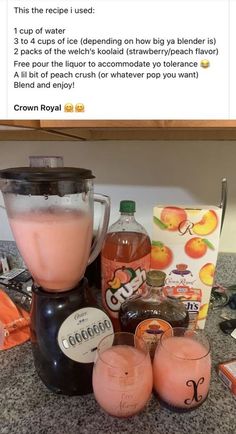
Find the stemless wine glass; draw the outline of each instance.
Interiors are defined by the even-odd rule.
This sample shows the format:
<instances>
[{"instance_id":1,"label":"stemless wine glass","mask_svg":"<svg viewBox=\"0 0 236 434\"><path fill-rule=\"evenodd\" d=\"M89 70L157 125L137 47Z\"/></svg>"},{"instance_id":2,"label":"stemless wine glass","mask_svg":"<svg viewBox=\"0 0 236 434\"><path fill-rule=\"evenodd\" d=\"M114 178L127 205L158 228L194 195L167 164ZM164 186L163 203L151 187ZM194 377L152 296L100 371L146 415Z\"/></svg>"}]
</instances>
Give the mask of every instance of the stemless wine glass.
<instances>
[{"instance_id":1,"label":"stemless wine glass","mask_svg":"<svg viewBox=\"0 0 236 434\"><path fill-rule=\"evenodd\" d=\"M97 401L104 410L112 416L121 417L128 417L137 413L143 409L148 401L151 395L153 384L153 380L152 367L148 348L144 341L140 338L136 338L133 334L122 332L110 335L101 340L98 346L97 353L97 358L94 365L93 374L93 388L95 397Z\"/></svg>"},{"instance_id":2,"label":"stemless wine glass","mask_svg":"<svg viewBox=\"0 0 236 434\"><path fill-rule=\"evenodd\" d=\"M189 411L201 405L207 397L209 388L211 372L211 366L210 345L208 339L202 330L194 331L183 328L173 328L168 330L162 335L156 350L153 364L154 388L161 403L176 411Z\"/></svg>"}]
</instances>

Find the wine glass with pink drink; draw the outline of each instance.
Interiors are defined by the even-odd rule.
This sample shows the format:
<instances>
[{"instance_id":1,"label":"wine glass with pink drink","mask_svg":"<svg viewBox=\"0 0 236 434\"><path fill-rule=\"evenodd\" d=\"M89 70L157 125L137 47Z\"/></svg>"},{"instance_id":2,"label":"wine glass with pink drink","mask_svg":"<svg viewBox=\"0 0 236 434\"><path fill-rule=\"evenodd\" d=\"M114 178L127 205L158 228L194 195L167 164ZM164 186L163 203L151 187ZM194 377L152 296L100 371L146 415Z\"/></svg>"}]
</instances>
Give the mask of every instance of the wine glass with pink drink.
<instances>
[{"instance_id":1,"label":"wine glass with pink drink","mask_svg":"<svg viewBox=\"0 0 236 434\"><path fill-rule=\"evenodd\" d=\"M208 339L202 330L194 331L183 328L174 328L166 331L161 338L155 354L153 365L154 385L154 389L161 403L176 411L187 411L192 410L198 407L204 402L207 397L209 389L211 372L211 366L210 345Z\"/></svg>"},{"instance_id":2,"label":"wine glass with pink drink","mask_svg":"<svg viewBox=\"0 0 236 434\"><path fill-rule=\"evenodd\" d=\"M153 384L153 378L151 361L148 348L143 340L130 333L115 333L115 335L110 335L101 340L97 350L97 358L94 365L93 374L93 389L96 400L105 411L113 416L126 418L138 413L145 407L151 395Z\"/></svg>"}]
</instances>

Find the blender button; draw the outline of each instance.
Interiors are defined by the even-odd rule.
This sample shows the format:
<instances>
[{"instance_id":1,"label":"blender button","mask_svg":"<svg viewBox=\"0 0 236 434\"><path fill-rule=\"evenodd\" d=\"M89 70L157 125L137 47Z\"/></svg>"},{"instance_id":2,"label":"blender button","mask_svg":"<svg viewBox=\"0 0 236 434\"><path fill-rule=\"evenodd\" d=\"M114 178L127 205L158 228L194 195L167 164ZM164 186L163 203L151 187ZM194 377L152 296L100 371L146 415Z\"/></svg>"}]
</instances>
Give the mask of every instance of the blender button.
<instances>
[{"instance_id":1,"label":"blender button","mask_svg":"<svg viewBox=\"0 0 236 434\"><path fill-rule=\"evenodd\" d=\"M100 330L103 331L105 330L105 328L104 324L100 322L99 325Z\"/></svg>"},{"instance_id":2,"label":"blender button","mask_svg":"<svg viewBox=\"0 0 236 434\"><path fill-rule=\"evenodd\" d=\"M65 349L68 349L69 347L68 341L65 339L64 340L63 338L62 343Z\"/></svg>"},{"instance_id":3,"label":"blender button","mask_svg":"<svg viewBox=\"0 0 236 434\"><path fill-rule=\"evenodd\" d=\"M94 330L93 332L92 328L89 327L87 330L88 333L90 337L94 336Z\"/></svg>"},{"instance_id":4,"label":"blender button","mask_svg":"<svg viewBox=\"0 0 236 434\"><path fill-rule=\"evenodd\" d=\"M94 325L93 328L96 334L99 334L100 332L100 331L97 325Z\"/></svg>"},{"instance_id":5,"label":"blender button","mask_svg":"<svg viewBox=\"0 0 236 434\"><path fill-rule=\"evenodd\" d=\"M75 337L78 343L81 343L82 342L82 338L80 334L79 333L75 333Z\"/></svg>"},{"instance_id":6,"label":"blender button","mask_svg":"<svg viewBox=\"0 0 236 434\"><path fill-rule=\"evenodd\" d=\"M75 338L72 336L70 336L69 339L70 344L74 346L76 343Z\"/></svg>"},{"instance_id":7,"label":"blender button","mask_svg":"<svg viewBox=\"0 0 236 434\"><path fill-rule=\"evenodd\" d=\"M81 334L84 340L87 340L88 339L88 335L86 331L84 330L82 330Z\"/></svg>"},{"instance_id":8,"label":"blender button","mask_svg":"<svg viewBox=\"0 0 236 434\"><path fill-rule=\"evenodd\" d=\"M111 324L110 321L106 320L104 322L105 326L109 329L111 328Z\"/></svg>"}]
</instances>

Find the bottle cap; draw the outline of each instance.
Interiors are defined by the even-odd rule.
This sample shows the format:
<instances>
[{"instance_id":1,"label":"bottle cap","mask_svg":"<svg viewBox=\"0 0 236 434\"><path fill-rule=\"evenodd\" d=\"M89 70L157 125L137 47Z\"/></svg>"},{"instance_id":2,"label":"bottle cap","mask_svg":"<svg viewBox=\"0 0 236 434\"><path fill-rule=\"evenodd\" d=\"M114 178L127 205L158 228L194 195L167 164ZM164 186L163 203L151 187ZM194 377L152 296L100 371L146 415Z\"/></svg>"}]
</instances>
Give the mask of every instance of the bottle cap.
<instances>
[{"instance_id":1,"label":"bottle cap","mask_svg":"<svg viewBox=\"0 0 236 434\"><path fill-rule=\"evenodd\" d=\"M151 286L155 286L159 287L164 285L166 277L166 273L163 272L159 270L152 270L147 272L146 279L147 284Z\"/></svg>"},{"instance_id":2,"label":"bottle cap","mask_svg":"<svg viewBox=\"0 0 236 434\"><path fill-rule=\"evenodd\" d=\"M119 211L123 213L134 213L136 211L135 206L135 201L129 200L124 200L120 201L120 209Z\"/></svg>"}]
</instances>

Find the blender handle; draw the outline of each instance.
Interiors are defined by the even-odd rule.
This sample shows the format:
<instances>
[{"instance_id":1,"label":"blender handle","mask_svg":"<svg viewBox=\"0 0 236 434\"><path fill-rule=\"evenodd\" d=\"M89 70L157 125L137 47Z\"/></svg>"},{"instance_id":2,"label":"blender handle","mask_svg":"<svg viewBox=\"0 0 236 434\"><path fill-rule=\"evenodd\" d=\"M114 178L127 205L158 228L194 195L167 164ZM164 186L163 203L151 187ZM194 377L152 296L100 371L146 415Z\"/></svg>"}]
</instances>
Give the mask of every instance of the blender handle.
<instances>
[{"instance_id":1,"label":"blender handle","mask_svg":"<svg viewBox=\"0 0 236 434\"><path fill-rule=\"evenodd\" d=\"M220 232L221 233L223 226L225 215L226 208L227 204L227 179L225 178L222 179L221 190L221 202L219 207L222 208L222 216Z\"/></svg>"},{"instance_id":2,"label":"blender handle","mask_svg":"<svg viewBox=\"0 0 236 434\"><path fill-rule=\"evenodd\" d=\"M100 223L98 228L97 233L92 244L91 249L90 256L88 261L88 265L92 263L96 258L100 252L102 247L105 236L107 232L109 222L110 212L110 198L107 196L101 194L95 193L94 194L94 202L99 202L102 206L103 212Z\"/></svg>"}]
</instances>

